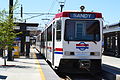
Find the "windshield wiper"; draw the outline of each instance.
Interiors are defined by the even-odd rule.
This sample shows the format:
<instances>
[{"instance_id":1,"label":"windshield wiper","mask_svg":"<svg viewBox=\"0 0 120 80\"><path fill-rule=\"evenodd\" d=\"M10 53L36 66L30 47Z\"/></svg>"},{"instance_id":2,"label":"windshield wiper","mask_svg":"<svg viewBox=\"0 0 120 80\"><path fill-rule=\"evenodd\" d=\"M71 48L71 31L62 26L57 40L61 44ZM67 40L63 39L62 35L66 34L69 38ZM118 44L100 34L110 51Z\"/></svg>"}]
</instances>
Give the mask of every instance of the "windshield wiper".
<instances>
[{"instance_id":1,"label":"windshield wiper","mask_svg":"<svg viewBox=\"0 0 120 80\"><path fill-rule=\"evenodd\" d=\"M98 43L95 41L91 41L94 42L96 44Z\"/></svg>"},{"instance_id":2,"label":"windshield wiper","mask_svg":"<svg viewBox=\"0 0 120 80\"><path fill-rule=\"evenodd\" d=\"M94 40L96 40L96 34L94 33L93 41L96 45L98 43Z\"/></svg>"}]
</instances>

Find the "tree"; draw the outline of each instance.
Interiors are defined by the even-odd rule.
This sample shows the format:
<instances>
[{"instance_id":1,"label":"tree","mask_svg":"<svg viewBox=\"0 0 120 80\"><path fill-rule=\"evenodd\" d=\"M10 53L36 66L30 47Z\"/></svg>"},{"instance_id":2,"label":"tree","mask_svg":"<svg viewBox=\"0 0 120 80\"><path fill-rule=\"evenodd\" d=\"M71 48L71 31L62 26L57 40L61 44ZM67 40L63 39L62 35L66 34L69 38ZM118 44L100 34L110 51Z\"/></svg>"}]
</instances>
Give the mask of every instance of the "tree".
<instances>
[{"instance_id":1,"label":"tree","mask_svg":"<svg viewBox=\"0 0 120 80\"><path fill-rule=\"evenodd\" d=\"M14 15L12 14L8 15L7 13L8 13L5 9L1 11L0 12L0 49L3 49L4 56L5 54L5 50L7 50L9 49L7 48L12 49L13 46L12 45L14 41L14 40L18 34L21 34L19 33L15 33L14 27L12 26L15 26L14 22L16 19L17 18L12 18L10 17ZM17 3L15 3L14 7L11 9L14 10L15 8ZM6 65L6 58L4 58L5 62L4 60L4 65Z\"/></svg>"}]
</instances>

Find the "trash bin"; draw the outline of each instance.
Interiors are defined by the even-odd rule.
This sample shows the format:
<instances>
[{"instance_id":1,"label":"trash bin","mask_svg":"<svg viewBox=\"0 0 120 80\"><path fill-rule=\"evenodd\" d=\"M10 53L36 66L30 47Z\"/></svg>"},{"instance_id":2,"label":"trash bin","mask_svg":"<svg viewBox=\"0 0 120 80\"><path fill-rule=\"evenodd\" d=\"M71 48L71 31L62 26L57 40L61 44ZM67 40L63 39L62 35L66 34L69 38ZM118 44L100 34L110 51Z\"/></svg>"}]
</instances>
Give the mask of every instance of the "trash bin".
<instances>
[{"instance_id":1,"label":"trash bin","mask_svg":"<svg viewBox=\"0 0 120 80\"><path fill-rule=\"evenodd\" d=\"M19 50L19 46L13 46L13 51L12 51L14 58L19 58L20 57Z\"/></svg>"}]
</instances>

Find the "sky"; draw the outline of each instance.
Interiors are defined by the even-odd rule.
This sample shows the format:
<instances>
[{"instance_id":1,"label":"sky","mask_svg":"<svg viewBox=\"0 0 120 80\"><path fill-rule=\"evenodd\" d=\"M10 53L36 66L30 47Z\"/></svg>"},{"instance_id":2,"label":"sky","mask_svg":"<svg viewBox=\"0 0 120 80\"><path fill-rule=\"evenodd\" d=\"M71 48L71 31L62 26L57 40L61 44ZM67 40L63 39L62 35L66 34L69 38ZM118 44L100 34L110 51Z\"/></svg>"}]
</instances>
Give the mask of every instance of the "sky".
<instances>
[{"instance_id":1,"label":"sky","mask_svg":"<svg viewBox=\"0 0 120 80\"><path fill-rule=\"evenodd\" d=\"M16 12L20 13L20 8L21 4L23 7L23 13L54 13L54 14L58 13L58 9L60 9L60 3L58 2L62 2L66 1L65 2L64 6L63 11L72 10L76 10L80 11L80 6L85 6L85 11L92 12L90 11L98 12L102 13L104 20L104 25L109 25L117 23L120 21L120 0L18 0L19 4L19 8L16 9ZM35 23L39 23L39 27L41 28L45 26L44 25L48 23L48 20L42 20L45 19L51 19L55 16L53 15L44 15L36 17L35 17L32 16L37 16L39 14L30 15L32 14L24 14L23 17L23 19L27 19L26 22ZM0 10L6 9L6 10L10 9L8 8L9 4L9 0L0 0ZM20 14L18 15L14 15L18 17L17 18L21 19ZM14 0L15 3L16 0ZM30 17L34 17L33 18L32 18Z\"/></svg>"}]
</instances>

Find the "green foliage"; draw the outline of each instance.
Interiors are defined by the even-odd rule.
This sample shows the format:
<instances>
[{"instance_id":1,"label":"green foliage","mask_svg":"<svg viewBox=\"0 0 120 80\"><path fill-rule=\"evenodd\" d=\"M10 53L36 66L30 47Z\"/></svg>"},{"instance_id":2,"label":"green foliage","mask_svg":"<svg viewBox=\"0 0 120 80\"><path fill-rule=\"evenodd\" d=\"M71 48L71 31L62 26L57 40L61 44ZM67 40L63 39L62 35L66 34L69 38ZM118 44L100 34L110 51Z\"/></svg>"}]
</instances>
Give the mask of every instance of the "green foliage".
<instances>
[{"instance_id":1,"label":"green foliage","mask_svg":"<svg viewBox=\"0 0 120 80\"><path fill-rule=\"evenodd\" d=\"M8 15L6 10L5 9L1 11L0 12L0 49L7 49L8 47L12 47L12 45L14 41L14 40L18 34L21 34L19 33L15 33L13 25L14 26L15 26L14 22L16 18L10 18L12 17L12 13L11 15ZM16 2L15 5L14 5L12 10L14 10L16 5L18 4Z\"/></svg>"}]
</instances>

